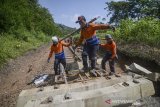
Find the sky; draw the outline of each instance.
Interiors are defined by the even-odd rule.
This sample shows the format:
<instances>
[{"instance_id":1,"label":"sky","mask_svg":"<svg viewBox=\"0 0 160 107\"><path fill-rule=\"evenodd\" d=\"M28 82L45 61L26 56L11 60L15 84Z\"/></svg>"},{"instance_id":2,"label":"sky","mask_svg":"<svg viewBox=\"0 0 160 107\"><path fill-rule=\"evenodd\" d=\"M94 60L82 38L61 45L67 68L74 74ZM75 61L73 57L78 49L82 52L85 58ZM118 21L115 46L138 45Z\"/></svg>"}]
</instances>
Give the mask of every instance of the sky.
<instances>
[{"instance_id":1,"label":"sky","mask_svg":"<svg viewBox=\"0 0 160 107\"><path fill-rule=\"evenodd\" d=\"M101 17L99 20L103 19L101 18L106 18L106 21L104 23L109 21L109 17L106 17L107 11L104 9L106 6L105 2L112 1L110 0L39 0L39 4L43 7L47 8L51 14L54 19L55 22L58 23L63 24L70 27L77 28L80 26L74 22L77 20L78 16L83 15L85 16L87 21L88 21L93 18L98 16L102 16ZM111 0L114 1L121 1L119 0Z\"/></svg>"}]
</instances>

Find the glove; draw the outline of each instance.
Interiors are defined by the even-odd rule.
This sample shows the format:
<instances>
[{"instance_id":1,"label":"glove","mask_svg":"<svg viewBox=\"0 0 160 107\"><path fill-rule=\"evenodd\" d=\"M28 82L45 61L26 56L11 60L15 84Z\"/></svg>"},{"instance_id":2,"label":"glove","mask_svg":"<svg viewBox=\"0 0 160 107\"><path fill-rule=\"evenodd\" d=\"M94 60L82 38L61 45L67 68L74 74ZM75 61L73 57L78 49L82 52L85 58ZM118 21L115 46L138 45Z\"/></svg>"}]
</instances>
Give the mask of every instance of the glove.
<instances>
[{"instance_id":1,"label":"glove","mask_svg":"<svg viewBox=\"0 0 160 107\"><path fill-rule=\"evenodd\" d=\"M50 58L48 58L47 60L48 64L50 62Z\"/></svg>"},{"instance_id":2,"label":"glove","mask_svg":"<svg viewBox=\"0 0 160 107\"><path fill-rule=\"evenodd\" d=\"M115 31L115 27L111 25L109 27L114 33Z\"/></svg>"}]
</instances>

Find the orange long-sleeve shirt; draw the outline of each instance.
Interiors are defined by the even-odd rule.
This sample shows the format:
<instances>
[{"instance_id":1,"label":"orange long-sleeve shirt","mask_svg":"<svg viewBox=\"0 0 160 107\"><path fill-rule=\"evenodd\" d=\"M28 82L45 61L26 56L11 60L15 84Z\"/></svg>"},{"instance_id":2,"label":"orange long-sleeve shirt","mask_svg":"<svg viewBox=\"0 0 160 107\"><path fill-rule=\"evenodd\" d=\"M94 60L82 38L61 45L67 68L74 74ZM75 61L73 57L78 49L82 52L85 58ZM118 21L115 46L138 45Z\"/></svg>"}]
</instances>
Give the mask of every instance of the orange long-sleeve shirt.
<instances>
[{"instance_id":1,"label":"orange long-sleeve shirt","mask_svg":"<svg viewBox=\"0 0 160 107\"><path fill-rule=\"evenodd\" d=\"M58 54L64 51L63 48L63 46L67 47L71 45L68 43L63 42L65 41L61 41L57 43L59 44L55 45L57 46L51 45L51 48L48 58L51 58L54 51L55 54Z\"/></svg>"},{"instance_id":2,"label":"orange long-sleeve shirt","mask_svg":"<svg viewBox=\"0 0 160 107\"><path fill-rule=\"evenodd\" d=\"M116 49L116 44L113 40L111 44L105 43L107 44L101 44L99 45L108 51L110 51L112 54L111 59L115 58L117 54Z\"/></svg>"},{"instance_id":3,"label":"orange long-sleeve shirt","mask_svg":"<svg viewBox=\"0 0 160 107\"><path fill-rule=\"evenodd\" d=\"M84 40L89 39L96 35L96 30L100 30L109 29L109 25L105 24L99 24L89 23L87 27L81 30L80 33L81 35L79 40L77 44L78 45L80 45L83 41Z\"/></svg>"}]
</instances>

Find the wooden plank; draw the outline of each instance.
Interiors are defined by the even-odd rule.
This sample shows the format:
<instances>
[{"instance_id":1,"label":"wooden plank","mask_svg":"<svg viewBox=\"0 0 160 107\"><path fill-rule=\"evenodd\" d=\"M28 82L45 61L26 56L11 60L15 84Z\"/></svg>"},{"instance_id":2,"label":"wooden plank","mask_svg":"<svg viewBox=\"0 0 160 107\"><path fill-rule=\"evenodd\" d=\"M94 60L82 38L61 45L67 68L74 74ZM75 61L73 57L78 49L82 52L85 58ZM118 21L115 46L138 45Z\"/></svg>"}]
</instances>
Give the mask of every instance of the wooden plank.
<instances>
[{"instance_id":1,"label":"wooden plank","mask_svg":"<svg viewBox=\"0 0 160 107\"><path fill-rule=\"evenodd\" d=\"M84 80L81 75L80 73L79 75L80 79L83 80Z\"/></svg>"},{"instance_id":2,"label":"wooden plank","mask_svg":"<svg viewBox=\"0 0 160 107\"><path fill-rule=\"evenodd\" d=\"M97 71L94 71L101 77L102 77L101 73Z\"/></svg>"},{"instance_id":3,"label":"wooden plank","mask_svg":"<svg viewBox=\"0 0 160 107\"><path fill-rule=\"evenodd\" d=\"M85 82L82 76L81 75L80 73L79 76L83 84Z\"/></svg>"},{"instance_id":4,"label":"wooden plank","mask_svg":"<svg viewBox=\"0 0 160 107\"><path fill-rule=\"evenodd\" d=\"M92 79L89 77L89 74L85 73L85 75L88 79Z\"/></svg>"}]
</instances>

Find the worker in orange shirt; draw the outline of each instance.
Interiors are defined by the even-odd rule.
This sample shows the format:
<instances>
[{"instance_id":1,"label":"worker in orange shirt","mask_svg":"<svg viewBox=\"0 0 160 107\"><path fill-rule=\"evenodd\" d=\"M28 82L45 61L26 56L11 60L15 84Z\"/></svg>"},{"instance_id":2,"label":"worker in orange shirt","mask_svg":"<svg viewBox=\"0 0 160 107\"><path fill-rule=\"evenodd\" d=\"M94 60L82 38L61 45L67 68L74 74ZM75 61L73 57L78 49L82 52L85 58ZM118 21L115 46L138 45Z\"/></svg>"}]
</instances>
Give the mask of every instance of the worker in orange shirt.
<instances>
[{"instance_id":1,"label":"worker in orange shirt","mask_svg":"<svg viewBox=\"0 0 160 107\"><path fill-rule=\"evenodd\" d=\"M81 28L82 28L80 32L80 38L78 42L75 47L75 48L80 45L83 43L81 42L84 42L82 56L83 63L83 67L84 71L88 71L88 67L89 69L88 65L87 56L88 56L91 63L91 70L95 69L96 67L96 57L97 51L99 47L99 41L96 35L96 30L112 29L114 32L115 28L113 26L105 24L101 24L87 23L85 17L83 16L79 16L77 21L75 22L78 23L79 23Z\"/></svg>"},{"instance_id":2,"label":"worker in orange shirt","mask_svg":"<svg viewBox=\"0 0 160 107\"><path fill-rule=\"evenodd\" d=\"M51 58L54 51L55 55L54 66L55 75L60 75L60 72L58 72L58 67L60 63L64 66L64 70L66 67L66 62L65 55L64 51L63 46L67 47L70 46L71 43L66 43L63 41L59 41L58 37L57 36L53 36L52 39L53 45L52 43L51 48L48 58L47 62L48 60L48 64L50 62L50 58ZM66 73L67 74L68 74L67 70Z\"/></svg>"},{"instance_id":3,"label":"worker in orange shirt","mask_svg":"<svg viewBox=\"0 0 160 107\"><path fill-rule=\"evenodd\" d=\"M110 71L112 71L108 74L111 75L115 74L115 69L114 66L116 57L117 59L116 45L116 44L113 40L111 35L109 34L108 33L105 37L107 43L105 44L100 44L100 46L106 50L106 53L102 60L101 65L103 70L104 69L105 71L105 66L107 61L109 61Z\"/></svg>"}]
</instances>

